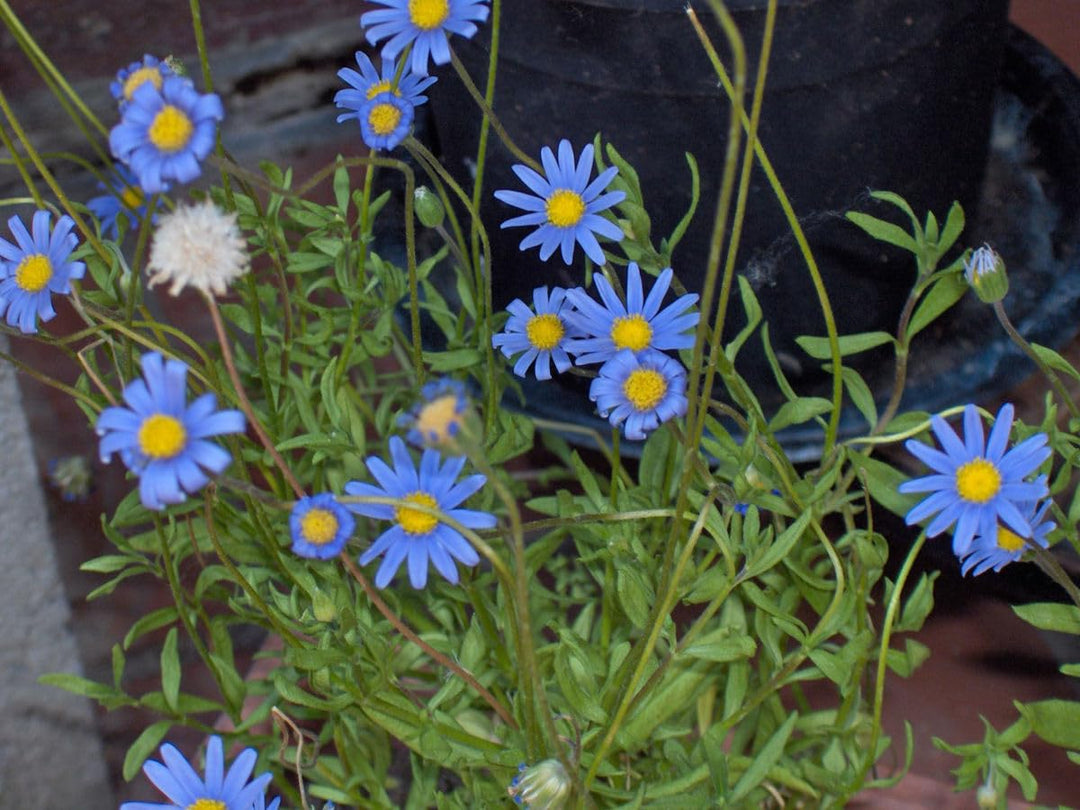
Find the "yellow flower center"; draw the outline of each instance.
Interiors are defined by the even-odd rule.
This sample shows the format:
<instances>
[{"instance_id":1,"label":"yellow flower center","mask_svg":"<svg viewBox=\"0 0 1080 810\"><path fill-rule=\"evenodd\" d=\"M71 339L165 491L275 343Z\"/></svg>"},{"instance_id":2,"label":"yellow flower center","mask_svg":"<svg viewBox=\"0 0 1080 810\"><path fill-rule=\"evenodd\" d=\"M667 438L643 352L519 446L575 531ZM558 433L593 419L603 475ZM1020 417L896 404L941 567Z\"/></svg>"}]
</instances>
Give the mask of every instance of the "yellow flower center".
<instances>
[{"instance_id":1,"label":"yellow flower center","mask_svg":"<svg viewBox=\"0 0 1080 810\"><path fill-rule=\"evenodd\" d=\"M131 210L135 210L143 204L144 198L141 190L130 186L125 187L120 195L120 201L125 207Z\"/></svg>"},{"instance_id":2,"label":"yellow flower center","mask_svg":"<svg viewBox=\"0 0 1080 810\"><path fill-rule=\"evenodd\" d=\"M126 79L123 86L122 91L123 96L126 101L131 101L136 90L142 85L147 82L153 84L156 89L160 90L164 81L158 67L142 67L132 72Z\"/></svg>"},{"instance_id":3,"label":"yellow flower center","mask_svg":"<svg viewBox=\"0 0 1080 810\"><path fill-rule=\"evenodd\" d=\"M425 31L435 29L441 25L449 15L449 0L409 0L408 9L410 21L417 27Z\"/></svg>"},{"instance_id":4,"label":"yellow flower center","mask_svg":"<svg viewBox=\"0 0 1080 810\"><path fill-rule=\"evenodd\" d=\"M181 150L189 143L194 131L194 125L188 116L180 109L172 105L165 105L156 115L148 130L148 137L151 143L160 151L172 153Z\"/></svg>"},{"instance_id":5,"label":"yellow flower center","mask_svg":"<svg viewBox=\"0 0 1080 810\"><path fill-rule=\"evenodd\" d=\"M436 398L423 406L418 412L415 423L415 427L421 434L425 441L433 441L440 444L450 439L456 426L460 424L461 416L458 412L458 399L456 395L452 394Z\"/></svg>"},{"instance_id":6,"label":"yellow flower center","mask_svg":"<svg viewBox=\"0 0 1080 810\"><path fill-rule=\"evenodd\" d=\"M1001 487L1001 476L994 464L983 458L977 458L960 466L956 472L956 486L958 494L965 500L976 503L986 503L996 495Z\"/></svg>"},{"instance_id":7,"label":"yellow flower center","mask_svg":"<svg viewBox=\"0 0 1080 810\"><path fill-rule=\"evenodd\" d=\"M32 293L38 292L45 288L53 274L51 263L46 255L40 254L32 254L24 257L15 269L15 283L22 290Z\"/></svg>"},{"instance_id":8,"label":"yellow flower center","mask_svg":"<svg viewBox=\"0 0 1080 810\"><path fill-rule=\"evenodd\" d=\"M623 385L623 391L628 401L640 412L652 410L660 403L667 391L668 385L666 380L660 372L650 369L636 369L628 375Z\"/></svg>"},{"instance_id":9,"label":"yellow flower center","mask_svg":"<svg viewBox=\"0 0 1080 810\"><path fill-rule=\"evenodd\" d=\"M567 228L575 226L581 219L585 212L585 203L582 197L577 193L568 189L558 189L549 196L546 201L545 211L549 223L560 228Z\"/></svg>"},{"instance_id":10,"label":"yellow flower center","mask_svg":"<svg viewBox=\"0 0 1080 810\"><path fill-rule=\"evenodd\" d=\"M412 535L425 535L431 532L438 524L438 519L432 515L407 507L396 507L395 512L395 519L406 533ZM417 491L406 496L403 500L433 509L439 507L434 497L423 491Z\"/></svg>"},{"instance_id":11,"label":"yellow flower center","mask_svg":"<svg viewBox=\"0 0 1080 810\"><path fill-rule=\"evenodd\" d=\"M384 79L372 85L366 92L366 97L369 101L381 93L393 91L396 96L401 96L400 91L396 88L392 88L390 80Z\"/></svg>"},{"instance_id":12,"label":"yellow flower center","mask_svg":"<svg viewBox=\"0 0 1080 810\"><path fill-rule=\"evenodd\" d=\"M1026 544L1025 539L1003 526L999 525L997 531L997 546L1003 550L1010 553L1015 553L1023 549Z\"/></svg>"},{"instance_id":13,"label":"yellow flower center","mask_svg":"<svg viewBox=\"0 0 1080 810\"><path fill-rule=\"evenodd\" d=\"M185 810L227 810L227 806L223 801L205 798L200 798L186 807Z\"/></svg>"},{"instance_id":14,"label":"yellow flower center","mask_svg":"<svg viewBox=\"0 0 1080 810\"><path fill-rule=\"evenodd\" d=\"M650 344L652 336L652 327L642 315L636 314L624 317L615 318L612 325L610 336L617 349L629 349L636 352L646 349Z\"/></svg>"},{"instance_id":15,"label":"yellow flower center","mask_svg":"<svg viewBox=\"0 0 1080 810\"><path fill-rule=\"evenodd\" d=\"M555 348L564 337L565 331L563 324L559 317L551 312L531 317L526 325L526 336L532 346L540 350L549 350Z\"/></svg>"},{"instance_id":16,"label":"yellow flower center","mask_svg":"<svg viewBox=\"0 0 1080 810\"><path fill-rule=\"evenodd\" d=\"M374 106L369 113L368 120L373 131L378 135L382 136L389 135L395 131L401 119L402 113L398 107L390 103L381 103Z\"/></svg>"},{"instance_id":17,"label":"yellow flower center","mask_svg":"<svg viewBox=\"0 0 1080 810\"><path fill-rule=\"evenodd\" d=\"M139 429L137 436L139 447L143 454L152 459L169 459L174 457L184 449L187 437L186 430L180 421L174 417L158 413L145 419Z\"/></svg>"},{"instance_id":18,"label":"yellow flower center","mask_svg":"<svg viewBox=\"0 0 1080 810\"><path fill-rule=\"evenodd\" d=\"M312 508L301 517L301 533L304 539L313 545L320 546L331 542L336 536L339 526L338 520L332 511L320 508Z\"/></svg>"}]
</instances>

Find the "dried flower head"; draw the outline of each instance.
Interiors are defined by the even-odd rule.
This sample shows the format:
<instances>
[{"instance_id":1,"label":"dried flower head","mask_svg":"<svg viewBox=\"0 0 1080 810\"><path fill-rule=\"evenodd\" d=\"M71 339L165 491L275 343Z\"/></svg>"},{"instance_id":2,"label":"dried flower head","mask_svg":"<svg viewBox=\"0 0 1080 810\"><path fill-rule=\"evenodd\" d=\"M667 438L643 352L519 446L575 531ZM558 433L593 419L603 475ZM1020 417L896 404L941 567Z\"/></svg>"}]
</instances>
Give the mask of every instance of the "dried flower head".
<instances>
[{"instance_id":1,"label":"dried flower head","mask_svg":"<svg viewBox=\"0 0 1080 810\"><path fill-rule=\"evenodd\" d=\"M225 293L230 282L248 271L246 243L237 226L235 213L225 213L207 199L200 204L178 207L172 212L163 216L154 234L148 267L150 287L161 282L172 282L168 292L175 297L183 288L190 286L206 293L221 295Z\"/></svg>"}]
</instances>

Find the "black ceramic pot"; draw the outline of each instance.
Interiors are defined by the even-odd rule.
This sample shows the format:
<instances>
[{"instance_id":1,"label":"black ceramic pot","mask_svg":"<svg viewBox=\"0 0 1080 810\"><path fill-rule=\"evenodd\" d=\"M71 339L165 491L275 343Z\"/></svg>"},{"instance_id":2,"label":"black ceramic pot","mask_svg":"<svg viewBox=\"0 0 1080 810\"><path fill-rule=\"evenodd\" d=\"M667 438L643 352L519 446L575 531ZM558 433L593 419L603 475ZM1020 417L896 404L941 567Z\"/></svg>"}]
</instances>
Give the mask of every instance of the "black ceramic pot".
<instances>
[{"instance_id":1,"label":"black ceramic pot","mask_svg":"<svg viewBox=\"0 0 1080 810\"><path fill-rule=\"evenodd\" d=\"M909 255L881 248L844 220L844 212L864 203L867 189L892 189L907 198L915 210L944 213L955 198L973 215L986 162L994 95L1007 22L1007 0L780 0L759 136L809 236L843 333L893 328L914 273ZM685 0L504 0L495 110L518 145L532 155L566 137L578 151L599 130L639 172L656 242L670 232L687 207L689 182L683 152L693 152L702 172L702 202L693 225L671 262L688 289L701 284L724 153L729 105L685 15ZM794 336L825 332L807 272L764 175L755 168L737 269L751 280L763 306L774 345L804 393L821 383L820 372L795 347ZM502 306L542 284L573 286L583 282L583 258L567 268L556 255L546 262L516 247L527 231L492 229L495 306ZM445 164L465 181L476 148L479 122L455 77L447 75L431 98L436 136ZM497 223L519 212L492 199L490 189L522 187L510 170L513 158L494 138L485 176L484 222ZM729 0L728 6L744 38L753 76L766 13L763 0ZM479 83L486 74L490 32L484 26L474 40L454 39L454 48ZM771 372L749 352L739 367L769 407ZM705 3L695 7L729 66L726 46ZM593 411L581 380L564 376L558 384L579 392L583 419ZM730 326L739 328L736 303Z\"/></svg>"}]
</instances>

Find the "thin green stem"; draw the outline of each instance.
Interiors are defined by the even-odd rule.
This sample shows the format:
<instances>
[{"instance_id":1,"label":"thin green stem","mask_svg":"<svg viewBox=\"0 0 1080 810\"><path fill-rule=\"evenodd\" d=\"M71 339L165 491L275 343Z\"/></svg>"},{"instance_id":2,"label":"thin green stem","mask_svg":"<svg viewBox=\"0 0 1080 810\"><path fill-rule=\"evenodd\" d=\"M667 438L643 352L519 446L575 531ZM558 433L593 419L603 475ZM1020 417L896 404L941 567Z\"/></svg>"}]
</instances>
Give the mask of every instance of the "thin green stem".
<instances>
[{"instance_id":1,"label":"thin green stem","mask_svg":"<svg viewBox=\"0 0 1080 810\"><path fill-rule=\"evenodd\" d=\"M85 221L65 194L62 188L46 165L26 134L8 103L5 94L0 89L0 111L6 119L16 139L24 148L28 157L38 173L48 186L67 215L71 217L78 229L97 254L108 264L111 256L101 243L93 229L89 228ZM31 188L31 194L38 200L38 194Z\"/></svg>"},{"instance_id":2,"label":"thin green stem","mask_svg":"<svg viewBox=\"0 0 1080 810\"><path fill-rule=\"evenodd\" d=\"M23 25L6 0L0 0L0 18L16 39L20 46L43 77L49 79L59 87L84 118L95 127L104 139L108 139L108 131L68 83L60 72L49 59Z\"/></svg>"},{"instance_id":3,"label":"thin green stem","mask_svg":"<svg viewBox=\"0 0 1080 810\"><path fill-rule=\"evenodd\" d=\"M835 318L817 264L798 218L760 141L754 138L752 142L755 155L778 202L806 264L825 323L830 349L830 357L832 365L832 407L824 441L823 455L828 455L835 443L840 416L843 386L841 372L842 366ZM730 98L742 98L742 92L738 82L732 82L703 30L691 10L687 11L707 52L725 91ZM749 131L750 121L740 105L737 113L744 129ZM709 0L712 4L718 0Z\"/></svg>"},{"instance_id":4,"label":"thin green stem","mask_svg":"<svg viewBox=\"0 0 1080 810\"><path fill-rule=\"evenodd\" d=\"M901 606L903 589L914 565L916 559L927 538L925 531L922 531L909 551L899 572L888 603L882 627L878 661L875 680L873 717L870 738L866 747L866 757L856 777L849 786L840 804L860 790L876 758L877 746L882 732L881 719L882 719L887 659L892 632Z\"/></svg>"},{"instance_id":5,"label":"thin green stem","mask_svg":"<svg viewBox=\"0 0 1080 810\"><path fill-rule=\"evenodd\" d=\"M470 95L483 112L485 121L490 121L490 125L510 152L520 161L539 173L543 174L543 169L539 162L520 149L510 137L487 99L481 94L456 54L452 52L452 64ZM498 30L493 27L493 31Z\"/></svg>"},{"instance_id":6,"label":"thin green stem","mask_svg":"<svg viewBox=\"0 0 1080 810\"><path fill-rule=\"evenodd\" d=\"M1056 373L1035 351L1029 342L1016 330L1004 309L1003 302L999 300L993 304L993 308L999 322L1010 338L1036 365L1048 380L1058 396L1069 410L1073 418L1080 418L1080 408L1068 392Z\"/></svg>"}]
</instances>

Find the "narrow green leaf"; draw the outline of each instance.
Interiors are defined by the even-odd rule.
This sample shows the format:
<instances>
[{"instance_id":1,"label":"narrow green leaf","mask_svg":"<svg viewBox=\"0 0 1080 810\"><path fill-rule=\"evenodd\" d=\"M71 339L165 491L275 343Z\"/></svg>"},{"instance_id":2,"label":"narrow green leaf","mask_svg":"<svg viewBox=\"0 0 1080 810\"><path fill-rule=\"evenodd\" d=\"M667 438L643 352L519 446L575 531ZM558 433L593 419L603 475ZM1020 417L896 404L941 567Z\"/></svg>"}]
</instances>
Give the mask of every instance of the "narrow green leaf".
<instances>
[{"instance_id":1,"label":"narrow green leaf","mask_svg":"<svg viewBox=\"0 0 1080 810\"><path fill-rule=\"evenodd\" d=\"M128 781L134 778L149 757L159 745L165 737L172 725L172 721L164 720L152 724L146 728L142 732L129 748L125 756L122 771L124 779Z\"/></svg>"},{"instance_id":2,"label":"narrow green leaf","mask_svg":"<svg viewBox=\"0 0 1080 810\"><path fill-rule=\"evenodd\" d=\"M875 239L901 248L916 254L918 248L917 242L909 233L897 225L861 212L849 211L845 216L850 221L861 228Z\"/></svg>"},{"instance_id":3,"label":"narrow green leaf","mask_svg":"<svg viewBox=\"0 0 1080 810\"><path fill-rule=\"evenodd\" d=\"M1069 633L1075 635L1080 635L1080 608L1073 605L1054 603L1032 603L1023 605L1016 605L1011 608L1021 619L1039 629Z\"/></svg>"},{"instance_id":4,"label":"narrow green leaf","mask_svg":"<svg viewBox=\"0 0 1080 810\"><path fill-rule=\"evenodd\" d=\"M123 647L126 651L136 639L147 633L165 626L174 622L178 619L178 611L174 604L153 611L140 617L130 628L123 641Z\"/></svg>"},{"instance_id":5,"label":"narrow green leaf","mask_svg":"<svg viewBox=\"0 0 1080 810\"><path fill-rule=\"evenodd\" d=\"M895 344L895 338L890 334L880 331L841 336L838 339L840 355L847 356L863 352L891 342ZM827 337L798 336L795 341L808 355L819 360L831 360L831 349Z\"/></svg>"},{"instance_id":6,"label":"narrow green leaf","mask_svg":"<svg viewBox=\"0 0 1080 810\"><path fill-rule=\"evenodd\" d=\"M1031 344L1032 348L1042 361L1055 370L1063 373L1077 380L1080 380L1080 372L1065 358L1057 352L1047 347L1036 344Z\"/></svg>"},{"instance_id":7,"label":"narrow green leaf","mask_svg":"<svg viewBox=\"0 0 1080 810\"><path fill-rule=\"evenodd\" d=\"M968 285L960 272L944 274L939 280L933 283L929 290L917 306L907 328L906 336L908 341L956 303L968 291Z\"/></svg>"},{"instance_id":8,"label":"narrow green leaf","mask_svg":"<svg viewBox=\"0 0 1080 810\"><path fill-rule=\"evenodd\" d=\"M144 563L138 556L118 555L105 555L82 563L79 567L80 571L106 574L115 572L129 565Z\"/></svg>"},{"instance_id":9,"label":"narrow green leaf","mask_svg":"<svg viewBox=\"0 0 1080 810\"><path fill-rule=\"evenodd\" d=\"M169 630L162 648L160 659L161 668L162 690L167 705L172 709L176 710L181 677L180 663L178 649L178 629L174 627Z\"/></svg>"},{"instance_id":10,"label":"narrow green leaf","mask_svg":"<svg viewBox=\"0 0 1080 810\"><path fill-rule=\"evenodd\" d=\"M945 254L954 244L965 227L965 215L959 202L954 201L947 214L945 223L938 241L937 249L939 257Z\"/></svg>"},{"instance_id":11,"label":"narrow green leaf","mask_svg":"<svg viewBox=\"0 0 1080 810\"><path fill-rule=\"evenodd\" d=\"M872 428L876 424L878 417L876 403L874 396L864 379L856 370L845 366L841 370L842 378L847 392L853 403L867 422Z\"/></svg>"},{"instance_id":12,"label":"narrow green leaf","mask_svg":"<svg viewBox=\"0 0 1080 810\"><path fill-rule=\"evenodd\" d=\"M897 207L907 215L912 224L917 236L921 236L920 224L912 209L905 199L898 194L890 191L880 190L871 191L871 197L883 201L888 202Z\"/></svg>"},{"instance_id":13,"label":"narrow green leaf","mask_svg":"<svg viewBox=\"0 0 1080 810\"><path fill-rule=\"evenodd\" d=\"M801 424L808 421L816 416L829 412L832 407L831 401L820 397L803 397L793 401L785 402L769 422L769 429L773 432L779 431L785 427L796 424Z\"/></svg>"},{"instance_id":14,"label":"narrow green leaf","mask_svg":"<svg viewBox=\"0 0 1080 810\"><path fill-rule=\"evenodd\" d=\"M736 783L729 798L729 802L733 804L744 798L767 777L769 771L780 759L785 749L786 744L799 717L798 712L793 711L762 748L757 752L750 765Z\"/></svg>"},{"instance_id":15,"label":"narrow green leaf","mask_svg":"<svg viewBox=\"0 0 1080 810\"><path fill-rule=\"evenodd\" d=\"M697 163L692 153L686 152L685 156L691 175L691 197L689 206L687 211L672 232L666 243L664 254L665 260L670 263L672 255L676 247L683 237L693 218L700 198L700 177Z\"/></svg>"},{"instance_id":16,"label":"narrow green leaf","mask_svg":"<svg viewBox=\"0 0 1080 810\"><path fill-rule=\"evenodd\" d=\"M741 299L747 323L725 347L724 352L729 360L734 361L740 349L751 336L761 322L763 316L763 312L750 283L743 275L737 277Z\"/></svg>"},{"instance_id":17,"label":"narrow green leaf","mask_svg":"<svg viewBox=\"0 0 1080 810\"><path fill-rule=\"evenodd\" d=\"M780 562L790 551L798 541L808 526L813 513L812 510L804 510L795 521L789 526L768 546L760 557L747 561L747 577L753 577L759 576Z\"/></svg>"}]
</instances>

